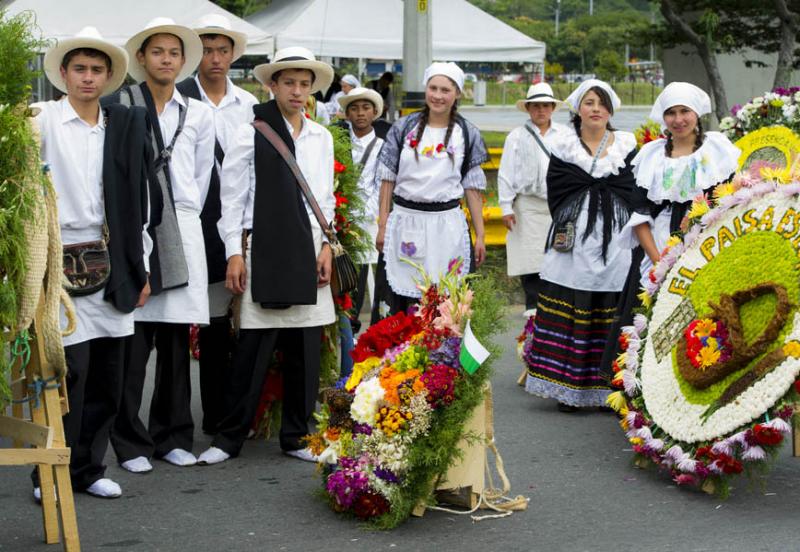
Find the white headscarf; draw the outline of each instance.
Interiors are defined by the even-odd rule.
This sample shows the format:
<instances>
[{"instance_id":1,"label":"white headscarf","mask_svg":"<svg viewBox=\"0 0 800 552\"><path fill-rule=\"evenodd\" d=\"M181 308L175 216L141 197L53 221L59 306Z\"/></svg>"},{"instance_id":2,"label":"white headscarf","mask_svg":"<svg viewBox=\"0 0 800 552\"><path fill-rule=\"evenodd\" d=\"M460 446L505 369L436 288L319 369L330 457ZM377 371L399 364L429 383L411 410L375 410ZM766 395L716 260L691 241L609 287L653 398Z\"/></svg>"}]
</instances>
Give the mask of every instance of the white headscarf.
<instances>
[{"instance_id":1,"label":"white headscarf","mask_svg":"<svg viewBox=\"0 0 800 552\"><path fill-rule=\"evenodd\" d=\"M581 102L585 94L593 87L598 87L607 92L611 100L613 110L615 113L621 105L621 100L611 86L607 83L598 79L588 79L580 84L576 90L572 92L565 101L570 105L573 111L577 113Z\"/></svg>"},{"instance_id":2,"label":"white headscarf","mask_svg":"<svg viewBox=\"0 0 800 552\"><path fill-rule=\"evenodd\" d=\"M666 125L663 115L665 111L677 105L683 105L693 110L699 117L711 112L711 100L708 94L698 87L692 84L684 82L673 82L666 86L656 99L650 114L650 118L659 123L662 127Z\"/></svg>"},{"instance_id":3,"label":"white headscarf","mask_svg":"<svg viewBox=\"0 0 800 552\"><path fill-rule=\"evenodd\" d=\"M452 62L434 62L425 70L423 80L423 85L427 86L429 80L433 77L439 75L443 75L449 78L456 83L459 91L463 92L465 78L462 69L456 64Z\"/></svg>"},{"instance_id":4,"label":"white headscarf","mask_svg":"<svg viewBox=\"0 0 800 552\"><path fill-rule=\"evenodd\" d=\"M345 83L355 88L361 87L361 84L357 77L351 74L345 74L340 80L340 82Z\"/></svg>"}]
</instances>

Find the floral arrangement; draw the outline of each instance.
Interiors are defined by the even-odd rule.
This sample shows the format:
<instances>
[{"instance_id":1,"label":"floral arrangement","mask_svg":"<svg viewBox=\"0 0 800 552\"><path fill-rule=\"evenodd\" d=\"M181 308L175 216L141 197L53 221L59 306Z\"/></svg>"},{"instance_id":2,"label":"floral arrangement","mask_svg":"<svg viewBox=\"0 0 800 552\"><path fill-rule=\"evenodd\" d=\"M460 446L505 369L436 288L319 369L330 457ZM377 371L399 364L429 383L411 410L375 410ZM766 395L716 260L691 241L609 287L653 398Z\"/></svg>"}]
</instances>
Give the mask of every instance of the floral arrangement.
<instances>
[{"instance_id":1,"label":"floral arrangement","mask_svg":"<svg viewBox=\"0 0 800 552\"><path fill-rule=\"evenodd\" d=\"M777 88L758 97L743 105L735 105L731 110L731 116L723 118L720 122L719 129L733 141L760 128L772 126L785 126L800 135L800 88L794 87L789 89Z\"/></svg>"},{"instance_id":2,"label":"floral arrangement","mask_svg":"<svg viewBox=\"0 0 800 552\"><path fill-rule=\"evenodd\" d=\"M435 482L458 458L458 443L464 437L463 428L472 411L481 402L483 388L491 373L488 361L471 373L460 363L463 334L468 320L475 336L485 344L498 329L501 319L500 304L492 289L492 283L484 278L459 278L460 263L456 263L437 286L427 279L419 285L424 293L419 306L381 320L361 335L352 355L356 363L351 375L324 392L324 404L317 418L317 432L307 438L311 450L320 457L325 492L334 510L351 514L380 528L392 528L406 519L417 505L431 498Z\"/></svg>"},{"instance_id":3,"label":"floral arrangement","mask_svg":"<svg viewBox=\"0 0 800 552\"><path fill-rule=\"evenodd\" d=\"M684 222L681 235L671 237L640 296L644 308L619 335L621 353L613 364L613 385L619 389L607 401L622 417L620 424L633 447L638 466L655 465L669 473L678 485L693 485L726 497L731 476L745 472L754 475L767 469L768 463L791 430L790 422L800 399L800 270L797 264L800 228L794 217L800 186L800 172L796 165L780 171L755 169L736 175L732 182L718 186L712 195L697 196Z\"/></svg>"},{"instance_id":4,"label":"floral arrangement","mask_svg":"<svg viewBox=\"0 0 800 552\"><path fill-rule=\"evenodd\" d=\"M660 124L648 118L644 124L633 131L637 142L637 149L641 149L643 145L658 139L665 138L661 128Z\"/></svg>"},{"instance_id":5,"label":"floral arrangement","mask_svg":"<svg viewBox=\"0 0 800 552\"><path fill-rule=\"evenodd\" d=\"M453 155L455 153L455 149L452 144L447 146L443 143L440 143L435 145L430 145L423 148L421 152L424 156L431 158L439 154ZM407 134L406 141L411 149L416 149L419 145L419 140L416 139L416 128Z\"/></svg>"}]
</instances>

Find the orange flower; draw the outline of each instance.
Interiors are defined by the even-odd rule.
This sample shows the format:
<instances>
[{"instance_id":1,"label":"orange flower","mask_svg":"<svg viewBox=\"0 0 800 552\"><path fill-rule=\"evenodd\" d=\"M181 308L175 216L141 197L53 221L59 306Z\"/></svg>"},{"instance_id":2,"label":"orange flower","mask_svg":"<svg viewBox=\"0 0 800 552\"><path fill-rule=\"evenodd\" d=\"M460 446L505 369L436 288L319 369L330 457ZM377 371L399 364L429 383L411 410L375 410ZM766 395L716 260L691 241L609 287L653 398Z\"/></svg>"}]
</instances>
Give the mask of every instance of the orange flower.
<instances>
[{"instance_id":1,"label":"orange flower","mask_svg":"<svg viewBox=\"0 0 800 552\"><path fill-rule=\"evenodd\" d=\"M328 427L325 433L325 437L330 441L335 441L339 439L341 432L340 428L336 427Z\"/></svg>"},{"instance_id":2,"label":"orange flower","mask_svg":"<svg viewBox=\"0 0 800 552\"><path fill-rule=\"evenodd\" d=\"M415 393L420 393L424 388L424 384L419 380L420 370L413 369L402 372L398 372L390 367L384 369L380 375L380 383L385 392L383 400L390 404L395 405L400 405L400 398L398 392L398 387L407 380L412 380L412 388Z\"/></svg>"}]
</instances>

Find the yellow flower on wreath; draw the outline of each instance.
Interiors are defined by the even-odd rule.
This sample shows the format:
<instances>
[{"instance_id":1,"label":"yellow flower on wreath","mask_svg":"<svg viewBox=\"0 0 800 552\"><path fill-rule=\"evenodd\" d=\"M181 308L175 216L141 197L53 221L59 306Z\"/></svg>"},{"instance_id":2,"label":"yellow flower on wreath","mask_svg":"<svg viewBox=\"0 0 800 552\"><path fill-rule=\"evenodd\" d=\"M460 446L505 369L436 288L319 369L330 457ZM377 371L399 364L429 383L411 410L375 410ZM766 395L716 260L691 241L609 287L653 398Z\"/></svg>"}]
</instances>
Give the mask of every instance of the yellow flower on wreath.
<instances>
[{"instance_id":1,"label":"yellow flower on wreath","mask_svg":"<svg viewBox=\"0 0 800 552\"><path fill-rule=\"evenodd\" d=\"M791 167L763 167L760 172L761 176L764 180L775 181L781 184L786 184L792 182L792 172Z\"/></svg>"},{"instance_id":2,"label":"yellow flower on wreath","mask_svg":"<svg viewBox=\"0 0 800 552\"><path fill-rule=\"evenodd\" d=\"M649 308L652 304L652 298L646 290L642 290L637 296L640 301L645 308Z\"/></svg>"},{"instance_id":3,"label":"yellow flower on wreath","mask_svg":"<svg viewBox=\"0 0 800 552\"><path fill-rule=\"evenodd\" d=\"M700 351L698 358L701 368L705 369L712 366L718 362L722 352L714 348L708 347L703 347Z\"/></svg>"},{"instance_id":4,"label":"yellow flower on wreath","mask_svg":"<svg viewBox=\"0 0 800 552\"><path fill-rule=\"evenodd\" d=\"M709 210L709 205L704 197L696 199L693 203L688 213L688 218L691 219L699 218L706 214Z\"/></svg>"},{"instance_id":5,"label":"yellow flower on wreath","mask_svg":"<svg viewBox=\"0 0 800 552\"><path fill-rule=\"evenodd\" d=\"M695 327L694 332L697 337L705 337L710 335L716 328L716 324L713 320L706 318L699 320Z\"/></svg>"},{"instance_id":6,"label":"yellow flower on wreath","mask_svg":"<svg viewBox=\"0 0 800 552\"><path fill-rule=\"evenodd\" d=\"M800 342L796 341L790 341L783 346L783 350L784 354L788 357L796 358L800 358Z\"/></svg>"},{"instance_id":7,"label":"yellow flower on wreath","mask_svg":"<svg viewBox=\"0 0 800 552\"><path fill-rule=\"evenodd\" d=\"M735 185L731 183L725 183L717 186L714 191L714 195L715 199L719 200L723 197L733 194L737 189Z\"/></svg>"}]
</instances>

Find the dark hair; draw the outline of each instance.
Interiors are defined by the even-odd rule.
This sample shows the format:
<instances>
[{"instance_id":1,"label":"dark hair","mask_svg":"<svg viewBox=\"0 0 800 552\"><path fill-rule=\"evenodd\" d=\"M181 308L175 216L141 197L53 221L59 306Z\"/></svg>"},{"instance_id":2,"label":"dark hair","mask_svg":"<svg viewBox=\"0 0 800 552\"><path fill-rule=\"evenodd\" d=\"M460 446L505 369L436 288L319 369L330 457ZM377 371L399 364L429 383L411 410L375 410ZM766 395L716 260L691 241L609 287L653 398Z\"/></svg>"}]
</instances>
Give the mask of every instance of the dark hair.
<instances>
[{"instance_id":1,"label":"dark hair","mask_svg":"<svg viewBox=\"0 0 800 552\"><path fill-rule=\"evenodd\" d=\"M183 56L185 52L185 48L183 40L178 36L171 33L156 33L146 37L143 41L138 50L138 51L144 55L147 47L152 38L158 35L168 35L173 36L178 39L181 49L181 53Z\"/></svg>"},{"instance_id":2,"label":"dark hair","mask_svg":"<svg viewBox=\"0 0 800 552\"><path fill-rule=\"evenodd\" d=\"M393 73L387 71L383 73L379 79L379 81L382 81L386 83L393 83L394 79Z\"/></svg>"},{"instance_id":3,"label":"dark hair","mask_svg":"<svg viewBox=\"0 0 800 552\"><path fill-rule=\"evenodd\" d=\"M610 95L602 88L598 86L594 86L585 92L583 97L580 99L582 100L588 92L594 92L598 95L601 105L607 109L612 116L614 113L613 104ZM579 138L581 137L581 128L582 120L577 111L572 116L571 121L574 127L576 133ZM610 120L606 122L606 130L612 131L617 130L610 124Z\"/></svg>"},{"instance_id":4,"label":"dark hair","mask_svg":"<svg viewBox=\"0 0 800 552\"><path fill-rule=\"evenodd\" d=\"M314 71L310 69L298 68L287 68L274 72L269 79L273 82L277 83L280 75L285 71L295 70L306 71L310 72L312 76L312 85L316 79L316 75Z\"/></svg>"},{"instance_id":5,"label":"dark hair","mask_svg":"<svg viewBox=\"0 0 800 552\"><path fill-rule=\"evenodd\" d=\"M70 62L76 55L84 55L93 58L100 58L105 64L108 70L112 70L112 62L109 56L105 52L92 48L77 48L67 52L62 59L61 66L66 71Z\"/></svg>"},{"instance_id":6,"label":"dark hair","mask_svg":"<svg viewBox=\"0 0 800 552\"><path fill-rule=\"evenodd\" d=\"M697 121L697 125L695 129L695 142L693 152L697 151L703 144L705 138L705 134L701 120L698 116ZM667 141L665 145L665 150L667 157L672 157L673 149L674 147L672 134L669 130L665 130L664 133L667 138Z\"/></svg>"},{"instance_id":7,"label":"dark hair","mask_svg":"<svg viewBox=\"0 0 800 552\"><path fill-rule=\"evenodd\" d=\"M201 39L206 38L211 40L215 40L218 38L224 38L228 40L231 44L231 48L235 48L235 43L231 37L227 35L216 33L204 33L199 35Z\"/></svg>"}]
</instances>

